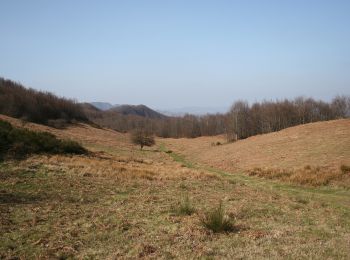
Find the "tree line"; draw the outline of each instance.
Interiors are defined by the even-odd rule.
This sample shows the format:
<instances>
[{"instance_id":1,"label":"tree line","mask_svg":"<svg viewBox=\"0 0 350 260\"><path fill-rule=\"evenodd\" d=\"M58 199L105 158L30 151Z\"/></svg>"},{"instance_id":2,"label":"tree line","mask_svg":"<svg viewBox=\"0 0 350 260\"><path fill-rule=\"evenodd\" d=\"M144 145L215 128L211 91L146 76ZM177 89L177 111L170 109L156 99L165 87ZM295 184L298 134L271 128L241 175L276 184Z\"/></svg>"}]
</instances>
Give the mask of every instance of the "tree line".
<instances>
[{"instance_id":1,"label":"tree line","mask_svg":"<svg viewBox=\"0 0 350 260\"><path fill-rule=\"evenodd\" d=\"M112 111L91 111L90 108L87 112L88 118L93 122L101 126L110 128L122 132L130 132L136 129L141 129L149 133L151 133L157 136L167 138L171 137L174 138L180 138L185 137L192 138L202 136L212 136L221 134L225 132L225 122L226 116L223 114L207 115L203 116L187 115L180 117L151 118L147 118L135 115L125 115Z\"/></svg>"},{"instance_id":2,"label":"tree line","mask_svg":"<svg viewBox=\"0 0 350 260\"><path fill-rule=\"evenodd\" d=\"M349 117L350 115L350 97L342 96L336 96L331 102L317 101L311 98L298 97L293 100L271 101L257 102L251 105L243 101L238 101L233 104L226 116L227 117L226 132L230 140L243 139L255 135L278 131L293 126L320 121L330 120Z\"/></svg>"},{"instance_id":3,"label":"tree line","mask_svg":"<svg viewBox=\"0 0 350 260\"><path fill-rule=\"evenodd\" d=\"M323 101L300 97L290 100L263 101L250 104L245 101L239 101L235 102L227 113L221 114L210 114L202 116L188 115L181 117L169 117L161 119L146 118L132 115L122 115L112 111L88 113L88 117L97 124L114 129L121 132L127 132L137 129L142 129L155 135L166 138L170 137L175 138L192 138L202 136L209 136L225 134L230 141L246 138L250 136L272 132L281 130L288 127L314 122L350 117L350 97L342 96L337 96L330 102Z\"/></svg>"},{"instance_id":4,"label":"tree line","mask_svg":"<svg viewBox=\"0 0 350 260\"><path fill-rule=\"evenodd\" d=\"M180 138L184 137L191 138L202 136L209 136L225 134L230 141L246 138L250 136L277 131L289 127L314 122L350 117L350 97L344 96L338 96L329 102L300 97L290 100L263 101L250 104L245 101L236 101L227 113L221 114L210 114L202 116L188 115L180 117L171 117L153 118L136 115L125 115L116 111L101 111L88 104L79 104L73 100L55 96L51 93L28 89L18 83L0 78L0 114L23 119L27 121L59 127L63 124L78 121L90 122L122 132L130 132L136 129L141 129L149 133L166 138Z\"/></svg>"}]
</instances>

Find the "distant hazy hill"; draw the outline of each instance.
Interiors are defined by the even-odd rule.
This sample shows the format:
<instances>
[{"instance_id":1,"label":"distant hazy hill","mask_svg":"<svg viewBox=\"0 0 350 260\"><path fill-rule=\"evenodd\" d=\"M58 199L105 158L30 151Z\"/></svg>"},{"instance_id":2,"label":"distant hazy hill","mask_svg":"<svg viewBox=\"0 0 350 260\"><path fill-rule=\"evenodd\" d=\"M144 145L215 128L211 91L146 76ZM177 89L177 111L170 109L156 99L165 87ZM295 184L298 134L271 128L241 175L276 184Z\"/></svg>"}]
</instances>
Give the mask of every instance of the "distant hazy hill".
<instances>
[{"instance_id":1,"label":"distant hazy hill","mask_svg":"<svg viewBox=\"0 0 350 260\"><path fill-rule=\"evenodd\" d=\"M109 110L110 109L114 107L115 106L111 104L106 102L90 102L90 104L99 109L103 111Z\"/></svg>"},{"instance_id":2,"label":"distant hazy hill","mask_svg":"<svg viewBox=\"0 0 350 260\"><path fill-rule=\"evenodd\" d=\"M155 111L144 105L120 105L109 110L112 111L118 112L124 115L135 115L148 118L159 119L166 118L166 116L160 113Z\"/></svg>"},{"instance_id":3,"label":"distant hazy hill","mask_svg":"<svg viewBox=\"0 0 350 260\"><path fill-rule=\"evenodd\" d=\"M228 111L229 107L225 107L223 106L221 107L191 107L173 108L160 110L156 110L159 112L165 115L170 116L183 116L186 114L190 114L199 116L208 114L225 113Z\"/></svg>"}]
</instances>

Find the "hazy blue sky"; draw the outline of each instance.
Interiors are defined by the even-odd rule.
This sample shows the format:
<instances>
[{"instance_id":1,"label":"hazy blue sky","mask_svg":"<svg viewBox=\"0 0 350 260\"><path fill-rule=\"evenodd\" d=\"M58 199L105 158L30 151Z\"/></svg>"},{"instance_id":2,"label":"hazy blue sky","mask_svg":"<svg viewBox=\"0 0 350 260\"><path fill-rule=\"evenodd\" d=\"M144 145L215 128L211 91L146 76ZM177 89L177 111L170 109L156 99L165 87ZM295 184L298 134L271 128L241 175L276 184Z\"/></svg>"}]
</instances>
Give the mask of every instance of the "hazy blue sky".
<instances>
[{"instance_id":1,"label":"hazy blue sky","mask_svg":"<svg viewBox=\"0 0 350 260\"><path fill-rule=\"evenodd\" d=\"M189 106L228 106L236 99L245 99L249 101L299 96L304 95L328 100L338 94L350 94L350 1L323 0L288 0L194 1L154 1L150 0L138 1L129 0L121 1L70 1L0 0L0 76L18 81L26 85L83 101L105 101L113 103L145 104L155 108L167 108Z\"/></svg>"}]
</instances>

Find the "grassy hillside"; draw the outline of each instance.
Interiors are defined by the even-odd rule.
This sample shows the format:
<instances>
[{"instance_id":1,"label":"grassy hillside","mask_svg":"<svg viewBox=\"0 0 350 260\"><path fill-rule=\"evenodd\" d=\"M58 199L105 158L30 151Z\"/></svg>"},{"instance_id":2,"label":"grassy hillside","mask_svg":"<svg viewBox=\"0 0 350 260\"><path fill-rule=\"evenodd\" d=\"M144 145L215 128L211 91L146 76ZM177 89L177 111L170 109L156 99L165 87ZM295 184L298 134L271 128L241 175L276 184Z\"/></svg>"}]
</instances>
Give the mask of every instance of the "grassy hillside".
<instances>
[{"instance_id":1,"label":"grassy hillside","mask_svg":"<svg viewBox=\"0 0 350 260\"><path fill-rule=\"evenodd\" d=\"M99 129L83 124L76 124L62 130L29 123L23 126L32 130L47 131L59 137L77 140L94 153L89 155L36 155L18 162L8 161L0 163L0 258L51 258L124 259L145 258L262 259L308 259L312 258L335 259L347 259L349 254L350 212L349 190L335 187L313 188L297 187L239 174L232 174L194 162L173 151L168 151L170 144L157 146L140 151L138 147L131 144L128 135L105 129ZM233 225L227 231L216 233L209 229L208 220L221 201L223 206L222 217ZM0 116L14 125L21 125L21 120Z\"/></svg>"},{"instance_id":2,"label":"grassy hillside","mask_svg":"<svg viewBox=\"0 0 350 260\"><path fill-rule=\"evenodd\" d=\"M226 143L224 137L204 137L193 139L162 139L168 148L178 152L195 161L230 172L244 171L253 174L255 170L265 171L267 177L277 176L282 177L294 172L304 176L312 174L317 178L330 172L339 173L341 165L350 165L350 120L344 119L324 122L312 123L289 128L281 131L252 137L232 143ZM212 145L218 142L224 145ZM313 169L319 171L315 173Z\"/></svg>"}]
</instances>

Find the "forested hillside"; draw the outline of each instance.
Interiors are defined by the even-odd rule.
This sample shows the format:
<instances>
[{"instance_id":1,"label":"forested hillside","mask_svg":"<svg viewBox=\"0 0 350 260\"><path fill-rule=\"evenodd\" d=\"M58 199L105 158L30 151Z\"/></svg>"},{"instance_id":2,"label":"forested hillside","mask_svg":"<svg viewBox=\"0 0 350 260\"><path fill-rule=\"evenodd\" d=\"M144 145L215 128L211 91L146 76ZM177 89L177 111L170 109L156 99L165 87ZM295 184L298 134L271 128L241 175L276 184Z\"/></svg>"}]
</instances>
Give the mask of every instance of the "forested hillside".
<instances>
[{"instance_id":1,"label":"forested hillside","mask_svg":"<svg viewBox=\"0 0 350 260\"><path fill-rule=\"evenodd\" d=\"M71 123L73 120L84 121L88 120L83 111L80 105L79 105L74 101L66 98L58 97L51 93L39 91L30 88L26 88L20 84L7 79L0 78L0 114L2 114L17 118L20 118L24 120L44 124L49 124L55 126L62 125L66 123Z\"/></svg>"}]
</instances>

